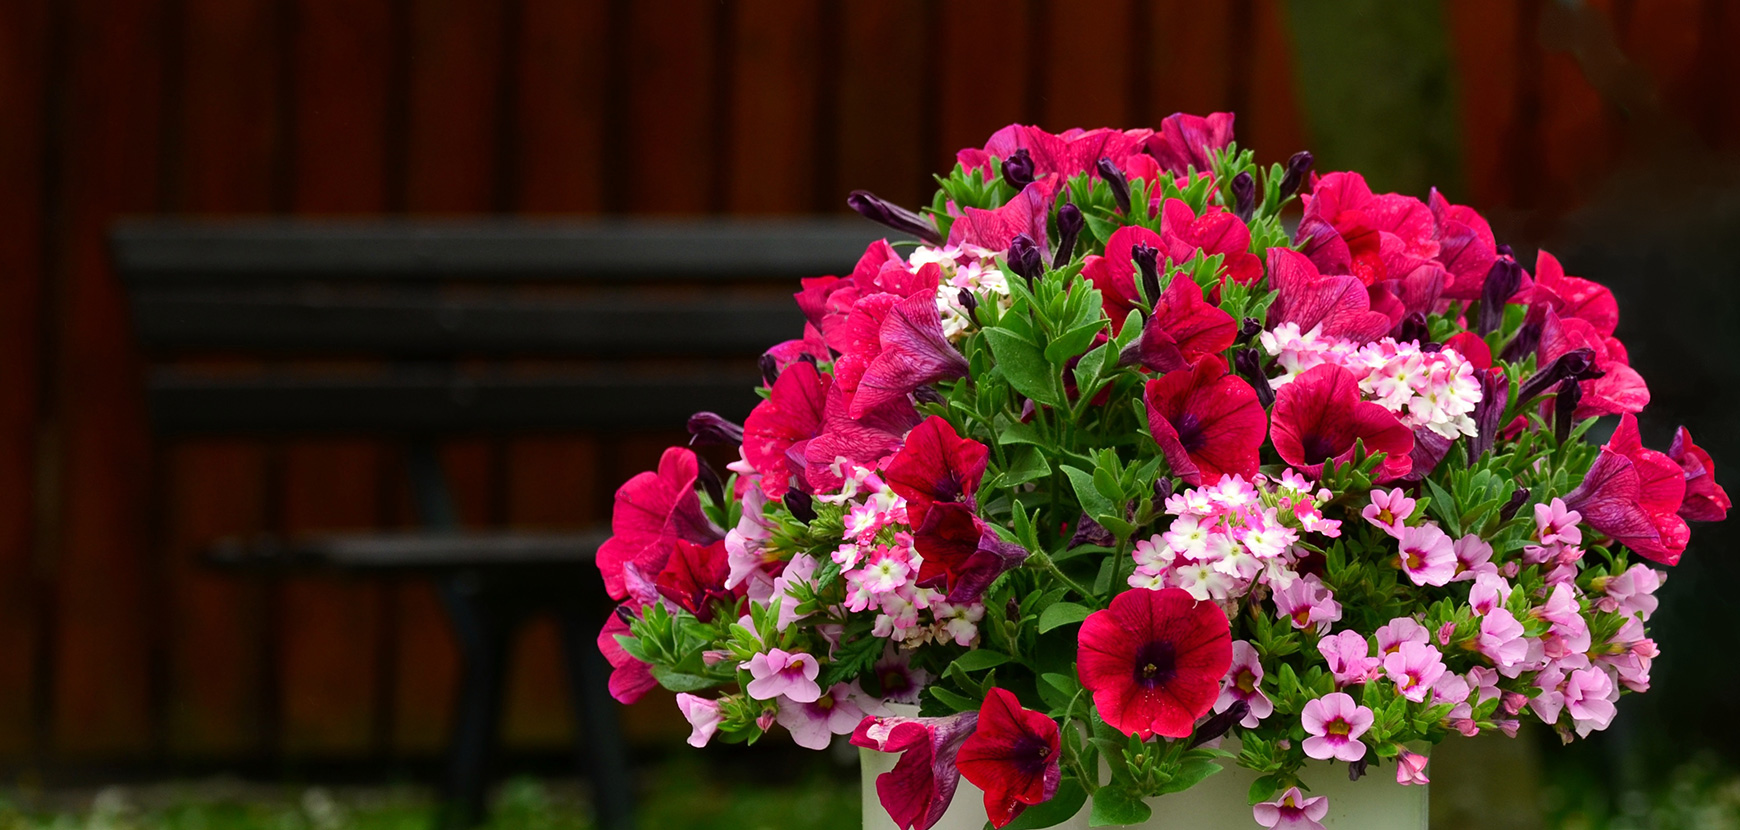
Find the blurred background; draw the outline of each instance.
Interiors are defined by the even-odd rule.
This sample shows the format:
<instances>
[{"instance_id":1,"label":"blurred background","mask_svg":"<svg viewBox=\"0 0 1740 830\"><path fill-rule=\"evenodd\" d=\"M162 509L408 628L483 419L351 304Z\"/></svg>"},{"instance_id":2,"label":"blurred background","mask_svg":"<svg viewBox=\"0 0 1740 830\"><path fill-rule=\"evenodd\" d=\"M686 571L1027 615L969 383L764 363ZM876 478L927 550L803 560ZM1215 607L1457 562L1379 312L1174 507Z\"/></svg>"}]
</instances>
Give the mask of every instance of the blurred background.
<instances>
[{"instance_id":1,"label":"blurred background","mask_svg":"<svg viewBox=\"0 0 1740 830\"><path fill-rule=\"evenodd\" d=\"M1359 168L1376 188L1423 196L1429 186L1482 211L1527 264L1544 245L1573 273L1611 284L1624 310L1619 332L1655 397L1644 424L1646 444L1663 447L1681 422L1724 464L1740 463L1736 415L1740 216L1740 6L1726 0L1294 0L5 0L0 3L0 502L0 768L24 799L65 786L239 773L265 780L417 781L446 746L458 657L429 587L309 578L252 583L202 569L195 554L220 535L405 526L411 511L392 448L362 439L154 442L145 417L140 356L104 239L113 219L135 215L836 214L857 187L917 207L957 150L1016 120L1046 127L1152 126L1171 112L1235 111L1237 140L1267 163L1310 148L1320 171ZM1740 760L1732 529L1704 527L1664 589L1654 693L1627 699L1611 733L1564 750L1550 734L1525 734L1525 764L1545 764L1541 802L1552 822L1648 813L1657 795L1690 786L1732 809L1740 797L1727 772ZM467 526L571 529L607 521L613 484L652 464L673 433L654 431L606 444L583 435L455 441L442 451ZM553 626L534 624L514 646L504 730L512 770L563 770L573 724ZM668 698L653 694L626 716L638 758L670 758L687 730Z\"/></svg>"}]
</instances>

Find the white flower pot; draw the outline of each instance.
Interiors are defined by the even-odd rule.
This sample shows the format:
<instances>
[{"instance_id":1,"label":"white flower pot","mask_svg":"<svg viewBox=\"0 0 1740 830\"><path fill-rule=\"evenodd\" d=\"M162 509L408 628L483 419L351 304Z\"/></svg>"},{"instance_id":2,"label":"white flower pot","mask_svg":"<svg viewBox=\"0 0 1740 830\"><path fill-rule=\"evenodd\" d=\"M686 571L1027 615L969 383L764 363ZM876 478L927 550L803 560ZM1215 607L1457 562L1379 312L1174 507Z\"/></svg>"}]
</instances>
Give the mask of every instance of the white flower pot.
<instances>
[{"instance_id":1,"label":"white flower pot","mask_svg":"<svg viewBox=\"0 0 1740 830\"><path fill-rule=\"evenodd\" d=\"M1396 783L1393 761L1374 768L1358 782L1349 781L1346 765L1311 761L1300 775L1312 789L1307 795L1329 797L1329 812L1322 822L1326 830L1426 830L1428 823L1428 785L1403 786ZM1225 769L1185 791L1149 800L1154 815L1138 827L1154 830L1260 830L1246 796L1256 774L1224 760ZM881 806L876 792L875 777L894 768L898 755L861 749L863 830L897 830ZM963 778L945 815L932 830L981 830L987 826L982 792ZM1061 830L1086 830L1089 826L1087 805L1078 816L1057 826Z\"/></svg>"}]
</instances>

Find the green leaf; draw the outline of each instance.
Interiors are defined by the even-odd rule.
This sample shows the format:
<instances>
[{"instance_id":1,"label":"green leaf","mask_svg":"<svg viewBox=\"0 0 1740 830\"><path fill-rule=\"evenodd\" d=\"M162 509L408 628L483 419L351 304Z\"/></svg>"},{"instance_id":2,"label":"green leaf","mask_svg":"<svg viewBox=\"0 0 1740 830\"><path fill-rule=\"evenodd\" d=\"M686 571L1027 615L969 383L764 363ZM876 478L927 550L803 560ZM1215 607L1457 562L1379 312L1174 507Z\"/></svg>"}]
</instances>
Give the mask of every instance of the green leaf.
<instances>
[{"instance_id":1,"label":"green leaf","mask_svg":"<svg viewBox=\"0 0 1740 830\"><path fill-rule=\"evenodd\" d=\"M1105 787L1095 792L1089 823L1090 827L1123 826L1138 824L1150 819L1152 812L1150 807L1140 798L1121 788L1113 787Z\"/></svg>"},{"instance_id":2,"label":"green leaf","mask_svg":"<svg viewBox=\"0 0 1740 830\"><path fill-rule=\"evenodd\" d=\"M721 681L706 677L672 671L656 665L651 668L652 675L665 689L675 692L693 692L713 687L719 685Z\"/></svg>"},{"instance_id":3,"label":"green leaf","mask_svg":"<svg viewBox=\"0 0 1740 830\"><path fill-rule=\"evenodd\" d=\"M979 709L979 703L965 696L938 685L934 684L926 688L926 692L936 701L954 712L972 711Z\"/></svg>"},{"instance_id":4,"label":"green leaf","mask_svg":"<svg viewBox=\"0 0 1740 830\"><path fill-rule=\"evenodd\" d=\"M1044 350L1045 358L1055 364L1062 364L1086 350L1095 337L1104 327L1104 321L1097 319L1087 323L1078 325L1053 339Z\"/></svg>"},{"instance_id":5,"label":"green leaf","mask_svg":"<svg viewBox=\"0 0 1740 830\"><path fill-rule=\"evenodd\" d=\"M1073 467L1065 466L1063 470L1070 480L1082 509L1091 516L1108 515L1120 515L1123 511L1115 509L1111 500L1100 494L1095 486L1094 477L1092 473Z\"/></svg>"},{"instance_id":6,"label":"green leaf","mask_svg":"<svg viewBox=\"0 0 1740 830\"><path fill-rule=\"evenodd\" d=\"M1043 453L1034 446L1025 446L1013 453L1008 467L1004 472L1004 486L1014 486L1045 477L1051 474L1051 468Z\"/></svg>"},{"instance_id":7,"label":"green leaf","mask_svg":"<svg viewBox=\"0 0 1740 830\"><path fill-rule=\"evenodd\" d=\"M1001 445L1030 445L1044 448L1048 443L1033 425L1008 418L999 415L996 424L996 442Z\"/></svg>"},{"instance_id":8,"label":"green leaf","mask_svg":"<svg viewBox=\"0 0 1740 830\"><path fill-rule=\"evenodd\" d=\"M1248 792L1248 803L1254 805L1260 802L1272 800L1280 788L1280 780L1278 775L1265 775L1254 780Z\"/></svg>"},{"instance_id":9,"label":"green leaf","mask_svg":"<svg viewBox=\"0 0 1740 830\"><path fill-rule=\"evenodd\" d=\"M1054 795L1050 800L1026 809L1009 824L1005 826L1005 830L1038 830L1055 826L1075 816L1087 800L1087 792L1073 777L1064 777Z\"/></svg>"},{"instance_id":10,"label":"green leaf","mask_svg":"<svg viewBox=\"0 0 1740 830\"><path fill-rule=\"evenodd\" d=\"M1075 603L1063 602L1053 604L1045 608L1041 614L1038 625L1038 630L1042 634L1063 626L1081 622L1091 613L1091 609Z\"/></svg>"},{"instance_id":11,"label":"green leaf","mask_svg":"<svg viewBox=\"0 0 1740 830\"><path fill-rule=\"evenodd\" d=\"M989 649L978 649L968 652L955 659L952 663L952 667L968 672L983 670L1005 664L1012 659L1009 655Z\"/></svg>"},{"instance_id":12,"label":"green leaf","mask_svg":"<svg viewBox=\"0 0 1740 830\"><path fill-rule=\"evenodd\" d=\"M1222 765L1211 757L1186 761L1178 773L1159 788L1158 794L1164 794L1186 790L1208 777L1222 770Z\"/></svg>"},{"instance_id":13,"label":"green leaf","mask_svg":"<svg viewBox=\"0 0 1740 830\"><path fill-rule=\"evenodd\" d=\"M1054 367L1036 344L1005 328L990 328L983 332L1000 369L1015 389L1038 403L1060 408L1064 402L1054 371Z\"/></svg>"}]
</instances>

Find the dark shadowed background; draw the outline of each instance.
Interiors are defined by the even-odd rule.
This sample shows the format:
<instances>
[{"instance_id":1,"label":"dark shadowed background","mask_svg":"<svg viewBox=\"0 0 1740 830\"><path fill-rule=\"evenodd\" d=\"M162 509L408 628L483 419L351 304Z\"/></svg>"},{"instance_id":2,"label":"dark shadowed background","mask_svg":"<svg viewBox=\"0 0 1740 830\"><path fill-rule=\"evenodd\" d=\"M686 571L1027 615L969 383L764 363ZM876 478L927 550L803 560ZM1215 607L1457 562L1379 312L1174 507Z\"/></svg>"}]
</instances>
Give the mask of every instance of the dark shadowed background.
<instances>
[{"instance_id":1,"label":"dark shadowed background","mask_svg":"<svg viewBox=\"0 0 1740 830\"><path fill-rule=\"evenodd\" d=\"M202 571L194 553L220 534L400 526L411 516L394 449L361 440L152 442L144 417L139 359L103 237L114 217L141 214L678 214L839 212L855 187L915 206L956 150L1015 120L1049 127L1152 126L1172 111L1236 110L1238 140L1267 162L1312 148L1320 170L1360 168L1375 186L1423 196L1429 185L1482 210L1527 263L1545 245L1575 274L1610 283L1623 305L1620 333L1655 396L1644 422L1646 442L1664 448L1674 425L1685 422L1722 465L1740 464L1735 395L1740 267L1728 250L1740 239L1740 4L1717 0L1526 1L1034 0L7 0L0 4L0 672L0 767L16 770L400 760L432 756L444 745L457 657L430 589L311 579L255 584ZM1582 751L1627 777L1700 746L1737 745L1734 531L1704 528L1664 590L1655 694L1627 700L1614 732ZM652 464L669 433L619 443L567 436L453 443L444 454L470 525L571 529L607 519L612 483ZM519 752L559 751L571 729L553 627L537 626L518 643L505 726ZM654 696L631 714L631 733L643 742L687 732L667 698Z\"/></svg>"}]
</instances>

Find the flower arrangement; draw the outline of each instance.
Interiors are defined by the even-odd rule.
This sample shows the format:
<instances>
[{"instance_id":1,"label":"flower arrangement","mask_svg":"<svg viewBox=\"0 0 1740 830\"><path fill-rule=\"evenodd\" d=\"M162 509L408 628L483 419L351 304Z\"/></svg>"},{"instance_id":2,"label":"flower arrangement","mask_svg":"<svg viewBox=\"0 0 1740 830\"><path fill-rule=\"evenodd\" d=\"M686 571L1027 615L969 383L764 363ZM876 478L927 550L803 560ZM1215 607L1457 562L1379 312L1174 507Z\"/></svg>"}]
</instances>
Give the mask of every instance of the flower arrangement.
<instances>
[{"instance_id":1,"label":"flower arrangement","mask_svg":"<svg viewBox=\"0 0 1740 830\"><path fill-rule=\"evenodd\" d=\"M1720 521L1730 506L1708 456L1682 428L1666 452L1643 447L1635 417L1650 396L1618 338L1614 295L1540 252L1531 275L1472 208L1371 190L1358 173L1312 174L1309 153L1263 170L1232 143L1232 115L1169 116L1158 131L1000 129L983 148L966 148L922 214L855 192L848 203L918 242L872 244L848 276L805 279L795 297L809 324L763 356L762 400L741 427L704 412L690 422L695 442L739 446L724 480L689 448L674 448L617 492L613 537L597 555L608 592L623 603L600 635L620 701L663 684L694 728L690 743L757 740L779 724L799 745L820 750L841 734L860 747L904 754L876 790L898 827L929 828L942 816L962 776L981 789L992 826L1050 827L1091 805L1094 824L1135 824L1150 814L1146 799L1185 789L1232 762L1256 772L1252 818L1264 827L1318 828L1327 808L1300 777L1308 761L1344 761L1354 777L1387 762L1403 785L1427 781L1426 758L1407 746L1542 720L1567 740L1607 727L1623 693L1647 691L1655 647L1645 631L1659 584L1688 544L1688 521ZM1608 415L1618 420L1604 444L1585 438Z\"/></svg>"}]
</instances>

